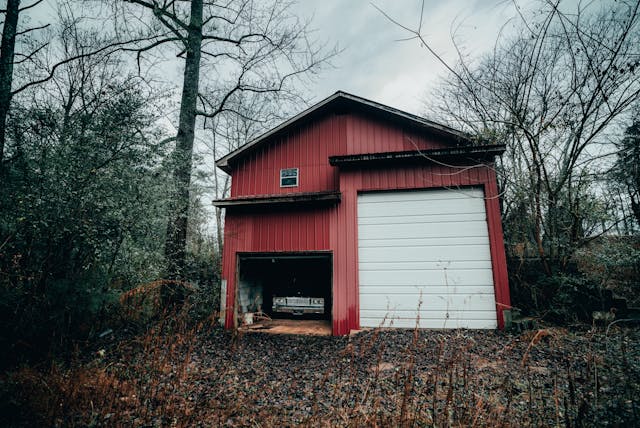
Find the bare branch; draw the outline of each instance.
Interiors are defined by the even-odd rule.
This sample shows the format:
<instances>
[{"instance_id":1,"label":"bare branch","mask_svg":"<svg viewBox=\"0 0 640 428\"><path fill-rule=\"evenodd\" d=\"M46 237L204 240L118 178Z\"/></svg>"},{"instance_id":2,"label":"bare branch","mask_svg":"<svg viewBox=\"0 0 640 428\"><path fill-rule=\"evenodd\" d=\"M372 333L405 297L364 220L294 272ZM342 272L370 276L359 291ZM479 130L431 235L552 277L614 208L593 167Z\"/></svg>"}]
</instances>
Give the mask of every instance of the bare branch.
<instances>
[{"instance_id":1,"label":"bare branch","mask_svg":"<svg viewBox=\"0 0 640 428\"><path fill-rule=\"evenodd\" d=\"M160 20L162 16L163 23L173 29L175 29L175 25L168 24L164 18L171 19L172 23L176 25L184 30L188 30L188 25L180 19L173 13L168 11L169 6L172 6L174 2L169 3L163 7L159 7L155 2L153 3L143 0L123 0L126 2L138 5L152 10L154 15Z\"/></svg>"},{"instance_id":2,"label":"bare branch","mask_svg":"<svg viewBox=\"0 0 640 428\"><path fill-rule=\"evenodd\" d=\"M141 59L143 52L151 50L166 43L178 41L182 41L175 37L170 37L172 38L168 38L157 40L150 44L142 47L128 48L123 48L122 51L131 51L136 52L136 60L138 75L142 74L141 73Z\"/></svg>"},{"instance_id":3,"label":"bare branch","mask_svg":"<svg viewBox=\"0 0 640 428\"><path fill-rule=\"evenodd\" d=\"M20 8L19 11L20 12L27 10L36 6L44 1L45 0L37 0L36 2L30 5Z\"/></svg>"},{"instance_id":4,"label":"bare branch","mask_svg":"<svg viewBox=\"0 0 640 428\"><path fill-rule=\"evenodd\" d=\"M33 51L29 54L25 55L26 54L17 53L14 55L19 56L24 58L18 61L14 61L14 64L20 64L30 60L39 52L43 49L49 45L49 42L45 42L45 43L38 47Z\"/></svg>"},{"instance_id":5,"label":"bare branch","mask_svg":"<svg viewBox=\"0 0 640 428\"><path fill-rule=\"evenodd\" d=\"M456 76L461 84L465 85L474 98L478 105L482 105L481 100L475 95L475 91L469 86L466 79L462 76L453 68L436 52L432 48L429 43L426 42L421 33L406 26L397 21L376 5L372 3L372 6L391 22L401 28L414 35L412 38L416 38L421 41L422 45L428 50L430 54L436 58L438 62L444 66L452 75ZM421 16L424 14L424 0L422 3ZM422 17L419 21L422 22Z\"/></svg>"},{"instance_id":6,"label":"bare branch","mask_svg":"<svg viewBox=\"0 0 640 428\"><path fill-rule=\"evenodd\" d=\"M26 34L30 32L46 28L50 26L50 24L47 24L37 27L30 28L16 33L16 36L18 36Z\"/></svg>"},{"instance_id":7,"label":"bare branch","mask_svg":"<svg viewBox=\"0 0 640 428\"><path fill-rule=\"evenodd\" d=\"M150 37L145 37L143 38L135 39L122 42L114 42L91 51L71 56L53 65L46 76L43 78L34 80L23 85L12 91L12 95L17 94L33 86L41 84L50 80L54 76L57 69L64 65L81 59L101 54L105 56L111 55L119 51L123 51L126 46L137 42L148 41Z\"/></svg>"}]
</instances>

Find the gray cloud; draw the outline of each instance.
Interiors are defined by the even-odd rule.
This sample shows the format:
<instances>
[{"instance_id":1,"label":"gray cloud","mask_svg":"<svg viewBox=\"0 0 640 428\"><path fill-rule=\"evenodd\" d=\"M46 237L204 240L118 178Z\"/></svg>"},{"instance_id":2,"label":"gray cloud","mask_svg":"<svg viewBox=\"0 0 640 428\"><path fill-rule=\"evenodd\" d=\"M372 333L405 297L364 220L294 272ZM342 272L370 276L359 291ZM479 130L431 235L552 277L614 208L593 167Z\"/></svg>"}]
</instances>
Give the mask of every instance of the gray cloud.
<instances>
[{"instance_id":1,"label":"gray cloud","mask_svg":"<svg viewBox=\"0 0 640 428\"><path fill-rule=\"evenodd\" d=\"M416 113L421 109L425 92L434 85L445 70L417 41L397 41L411 35L386 19L368 0L324 0L320 2L305 1L297 6L296 12L305 17L314 16L313 27L317 29L318 37L336 42L344 49L344 53L334 61L336 68L325 71L311 89L316 99L321 99L338 90L342 90ZM433 0L425 2L422 29L430 45L449 62L455 62L456 54L451 38L452 29L457 29L457 42L463 42L465 52L477 54L492 48L499 29L514 14L510 4L499 0L479 0L472 3L464 0L439 1ZM372 2L392 17L408 27L417 28L420 18L421 0L407 1L378 0Z\"/></svg>"}]
</instances>

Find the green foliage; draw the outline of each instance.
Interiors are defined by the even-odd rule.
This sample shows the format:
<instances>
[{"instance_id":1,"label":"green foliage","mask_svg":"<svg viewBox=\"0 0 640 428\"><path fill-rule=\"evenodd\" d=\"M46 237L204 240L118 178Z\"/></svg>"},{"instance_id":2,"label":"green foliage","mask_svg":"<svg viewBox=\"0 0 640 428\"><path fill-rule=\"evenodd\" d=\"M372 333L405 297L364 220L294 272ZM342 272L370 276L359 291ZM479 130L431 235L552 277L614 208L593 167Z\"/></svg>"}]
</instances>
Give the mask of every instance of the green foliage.
<instances>
[{"instance_id":1,"label":"green foliage","mask_svg":"<svg viewBox=\"0 0 640 428\"><path fill-rule=\"evenodd\" d=\"M640 305L640 292L638 280L640 276L640 240L636 237L604 236L577 250L570 261L563 270L558 269L550 276L545 274L536 260L521 260L511 259L509 267L512 301L515 306L523 309L527 312L543 316L547 319L563 323L576 321L591 322L592 311L609 311L613 306L619 311L626 309L618 306L612 299L623 298L629 308ZM624 316L624 312L616 312L617 317Z\"/></svg>"},{"instance_id":2,"label":"green foliage","mask_svg":"<svg viewBox=\"0 0 640 428\"><path fill-rule=\"evenodd\" d=\"M212 245L205 251L195 252L188 252L186 258L186 276L194 286L195 290L191 296L190 307L192 317L196 320L200 320L210 316L219 309L220 301L220 263L219 254Z\"/></svg>"},{"instance_id":3,"label":"green foliage","mask_svg":"<svg viewBox=\"0 0 640 428\"><path fill-rule=\"evenodd\" d=\"M563 323L579 321L586 322L591 322L591 313L595 310L604 310L603 304L604 298L601 287L597 284L584 276L577 274L559 273L549 277L544 277L537 283L537 287L545 292L550 298L545 304L547 310L545 314L546 318L554 321Z\"/></svg>"},{"instance_id":4,"label":"green foliage","mask_svg":"<svg viewBox=\"0 0 640 428\"><path fill-rule=\"evenodd\" d=\"M0 340L3 358L18 356L21 352L41 355L75 337L85 337L105 319L105 313L119 291L159 276L162 268L162 245L164 237L166 176L162 166L163 148L157 144L160 135L153 127L154 118L147 110L148 100L134 79L120 79L103 86L101 81L86 83L100 85L100 96L75 104L78 94L73 92L73 84L68 89L68 105L47 94L37 103L26 99L11 112L9 158L1 172L3 185L0 191L0 288L3 324L8 326Z\"/></svg>"},{"instance_id":5,"label":"green foliage","mask_svg":"<svg viewBox=\"0 0 640 428\"><path fill-rule=\"evenodd\" d=\"M612 291L617 295L626 299L629 306L638 306L640 302L640 285L637 280L640 276L640 238L635 237L605 237L578 251L574 257L579 271L588 279L601 287Z\"/></svg>"},{"instance_id":6,"label":"green foliage","mask_svg":"<svg viewBox=\"0 0 640 428\"><path fill-rule=\"evenodd\" d=\"M640 228L640 113L637 113L632 123L626 130L624 136L618 145L618 149L616 162L612 170L613 177L616 182L620 184L624 191L628 196L631 208L637 227Z\"/></svg>"},{"instance_id":7,"label":"green foliage","mask_svg":"<svg viewBox=\"0 0 640 428\"><path fill-rule=\"evenodd\" d=\"M610 295L603 286L592 278L578 271L572 270L559 271L549 276L542 272L538 263L532 263L525 267L520 266L520 270L517 275L511 274L510 281L512 302L515 306L524 310L528 314L542 317L546 320L563 324L578 322L591 323L592 311L606 311L610 309L607 305L610 300ZM511 265L510 268L517 269L516 265Z\"/></svg>"}]
</instances>

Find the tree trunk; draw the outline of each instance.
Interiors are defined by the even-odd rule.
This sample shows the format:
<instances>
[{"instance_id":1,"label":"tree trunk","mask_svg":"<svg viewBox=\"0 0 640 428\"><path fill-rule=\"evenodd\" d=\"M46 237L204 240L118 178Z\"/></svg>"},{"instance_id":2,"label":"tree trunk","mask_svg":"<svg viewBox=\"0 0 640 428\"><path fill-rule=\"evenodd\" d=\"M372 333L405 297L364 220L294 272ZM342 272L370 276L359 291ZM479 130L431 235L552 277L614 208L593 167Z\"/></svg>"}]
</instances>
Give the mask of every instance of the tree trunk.
<instances>
[{"instance_id":1,"label":"tree trunk","mask_svg":"<svg viewBox=\"0 0 640 428\"><path fill-rule=\"evenodd\" d=\"M222 209L218 207L215 208L216 220L216 225L217 249L216 249L220 257L222 257L223 245L223 234L222 213Z\"/></svg>"},{"instance_id":2,"label":"tree trunk","mask_svg":"<svg viewBox=\"0 0 640 428\"><path fill-rule=\"evenodd\" d=\"M6 16L3 29L0 51L0 166L4 158L4 152L6 133L6 122L9 111L9 107L12 96L11 90L12 86L14 56L16 35L19 12L20 0L8 0L6 8Z\"/></svg>"},{"instance_id":3,"label":"tree trunk","mask_svg":"<svg viewBox=\"0 0 640 428\"><path fill-rule=\"evenodd\" d=\"M190 195L190 186L192 167L192 156L194 140L201 54L202 32L203 0L192 0L186 45L186 56L178 130L174 155L174 179L176 191L173 196L165 244L165 254L167 261L167 272L170 278L175 279L181 278L185 262L187 229Z\"/></svg>"},{"instance_id":4,"label":"tree trunk","mask_svg":"<svg viewBox=\"0 0 640 428\"><path fill-rule=\"evenodd\" d=\"M221 208L216 207L215 212L216 212L217 244L217 249L218 255L221 259L222 257L224 241L223 220L223 212ZM215 178L216 193L217 197L223 198L227 197L229 190L229 182L230 178L229 176L225 176L222 186L222 190L220 192L220 181L216 173Z\"/></svg>"},{"instance_id":5,"label":"tree trunk","mask_svg":"<svg viewBox=\"0 0 640 428\"><path fill-rule=\"evenodd\" d=\"M540 179L538 176L534 193L534 209L535 239L539 257L546 275L551 276L552 272L547 259L542 238L542 227L543 217L541 205L541 192Z\"/></svg>"},{"instance_id":6,"label":"tree trunk","mask_svg":"<svg viewBox=\"0 0 640 428\"><path fill-rule=\"evenodd\" d=\"M632 212L633 212L635 219L638 225L640 226L640 199L636 198L630 191L630 195Z\"/></svg>"}]
</instances>

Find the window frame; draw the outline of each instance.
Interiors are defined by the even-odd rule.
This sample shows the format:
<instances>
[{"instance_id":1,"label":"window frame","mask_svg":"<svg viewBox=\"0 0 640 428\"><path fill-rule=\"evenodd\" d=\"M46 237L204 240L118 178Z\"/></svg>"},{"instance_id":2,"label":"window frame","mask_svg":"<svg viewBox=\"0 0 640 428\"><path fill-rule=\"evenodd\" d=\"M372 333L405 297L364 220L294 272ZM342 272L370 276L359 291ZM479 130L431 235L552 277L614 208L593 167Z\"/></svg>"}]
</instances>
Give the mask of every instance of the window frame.
<instances>
[{"instance_id":1,"label":"window frame","mask_svg":"<svg viewBox=\"0 0 640 428\"><path fill-rule=\"evenodd\" d=\"M292 187L299 187L299 168L282 168L284 169L280 169L280 186L281 188ZM283 179L292 179L290 178L295 178L295 184L283 184ZM283 176L284 171L295 171L295 176Z\"/></svg>"}]
</instances>

